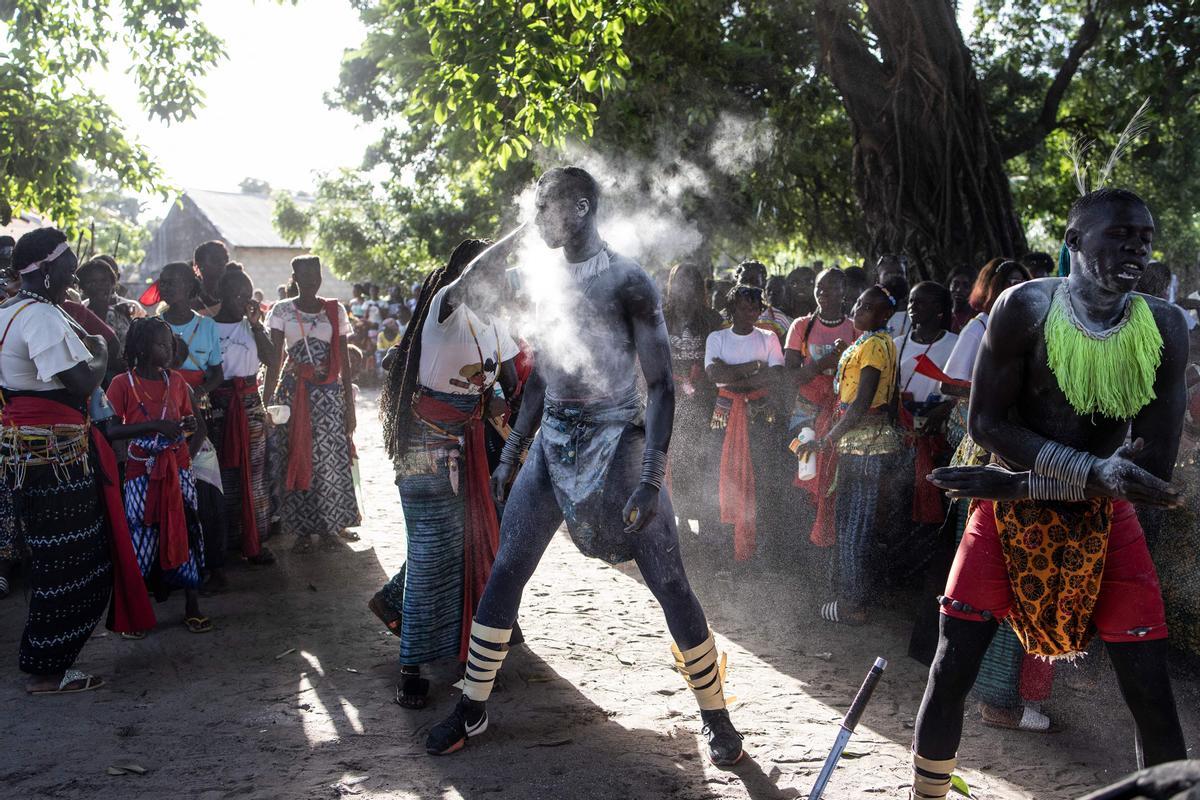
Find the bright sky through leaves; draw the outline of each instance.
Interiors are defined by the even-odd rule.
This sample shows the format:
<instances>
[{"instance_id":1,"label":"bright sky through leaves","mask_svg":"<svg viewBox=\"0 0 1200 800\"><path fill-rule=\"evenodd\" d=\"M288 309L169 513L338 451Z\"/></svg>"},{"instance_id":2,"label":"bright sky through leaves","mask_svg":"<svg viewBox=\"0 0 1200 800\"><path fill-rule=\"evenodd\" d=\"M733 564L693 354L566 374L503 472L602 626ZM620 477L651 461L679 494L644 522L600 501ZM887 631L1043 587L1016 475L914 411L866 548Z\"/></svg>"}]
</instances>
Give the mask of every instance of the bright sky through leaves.
<instances>
[{"instance_id":1,"label":"bright sky through leaves","mask_svg":"<svg viewBox=\"0 0 1200 800\"><path fill-rule=\"evenodd\" d=\"M146 145L162 167L168 180L181 187L237 191L239 182L248 176L268 181L275 189L310 190L314 184L312 172L359 165L364 149L375 136L347 112L327 107L321 96L336 86L342 51L361 42L364 30L346 0L301 0L295 5L258 0L205 0L201 16L212 31L224 41L228 58L200 81L207 101L194 120L174 125L148 120L137 104L132 81L123 73L129 62L114 52L109 73L97 75L92 87L108 96L132 135Z\"/></svg>"}]
</instances>

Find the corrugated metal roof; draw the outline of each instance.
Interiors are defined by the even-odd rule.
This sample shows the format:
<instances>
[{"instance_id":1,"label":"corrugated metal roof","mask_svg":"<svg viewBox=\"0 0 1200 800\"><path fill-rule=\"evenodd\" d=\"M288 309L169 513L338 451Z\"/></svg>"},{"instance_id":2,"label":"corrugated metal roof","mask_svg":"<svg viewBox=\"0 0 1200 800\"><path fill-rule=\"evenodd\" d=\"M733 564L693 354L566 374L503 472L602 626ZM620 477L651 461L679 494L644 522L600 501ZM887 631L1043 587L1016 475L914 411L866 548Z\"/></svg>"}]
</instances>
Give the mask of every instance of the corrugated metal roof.
<instances>
[{"instance_id":1,"label":"corrugated metal roof","mask_svg":"<svg viewBox=\"0 0 1200 800\"><path fill-rule=\"evenodd\" d=\"M308 242L288 242L275 229L272 221L275 201L269 196L190 189L184 194L218 230L222 239L232 246L239 247L274 248L307 248ZM308 205L309 201L297 197L297 203L302 206Z\"/></svg>"},{"instance_id":2,"label":"corrugated metal roof","mask_svg":"<svg viewBox=\"0 0 1200 800\"><path fill-rule=\"evenodd\" d=\"M0 227L0 235L7 235L17 239L27 232L43 227L52 225L52 222L32 213L27 212L13 217L9 225Z\"/></svg>"}]
</instances>

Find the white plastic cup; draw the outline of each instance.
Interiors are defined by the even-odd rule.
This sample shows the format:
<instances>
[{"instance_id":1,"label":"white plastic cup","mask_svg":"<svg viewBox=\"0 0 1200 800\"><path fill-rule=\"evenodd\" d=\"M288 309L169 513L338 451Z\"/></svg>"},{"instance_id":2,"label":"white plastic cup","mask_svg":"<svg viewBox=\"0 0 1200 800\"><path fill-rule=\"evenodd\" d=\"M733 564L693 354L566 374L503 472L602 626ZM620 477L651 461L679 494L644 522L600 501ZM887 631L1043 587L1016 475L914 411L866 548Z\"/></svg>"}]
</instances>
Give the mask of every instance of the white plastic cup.
<instances>
[{"instance_id":1,"label":"white plastic cup","mask_svg":"<svg viewBox=\"0 0 1200 800\"><path fill-rule=\"evenodd\" d=\"M807 481L815 479L817 475L817 460L815 452L798 455L798 470L797 479L801 481ZM816 439L815 431L809 427L803 427L796 437L802 443L812 442Z\"/></svg>"}]
</instances>

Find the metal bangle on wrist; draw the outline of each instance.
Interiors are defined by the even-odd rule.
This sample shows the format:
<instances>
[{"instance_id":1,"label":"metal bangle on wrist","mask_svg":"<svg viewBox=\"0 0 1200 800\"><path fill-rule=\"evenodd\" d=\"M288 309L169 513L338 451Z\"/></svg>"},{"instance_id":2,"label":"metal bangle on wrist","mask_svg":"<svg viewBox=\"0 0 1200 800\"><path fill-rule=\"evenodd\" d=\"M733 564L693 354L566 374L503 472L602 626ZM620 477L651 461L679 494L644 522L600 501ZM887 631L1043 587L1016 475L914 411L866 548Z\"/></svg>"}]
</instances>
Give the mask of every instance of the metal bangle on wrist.
<instances>
[{"instance_id":1,"label":"metal bangle on wrist","mask_svg":"<svg viewBox=\"0 0 1200 800\"><path fill-rule=\"evenodd\" d=\"M1072 448L1053 441L1047 441L1038 453L1029 477L1029 498L1033 500L1059 500L1077 502L1086 500L1086 486L1093 466L1098 459L1089 453Z\"/></svg>"},{"instance_id":2,"label":"metal bangle on wrist","mask_svg":"<svg viewBox=\"0 0 1200 800\"><path fill-rule=\"evenodd\" d=\"M665 476L667 464L667 454L659 450L646 449L644 453L640 482L656 489L661 489Z\"/></svg>"},{"instance_id":3,"label":"metal bangle on wrist","mask_svg":"<svg viewBox=\"0 0 1200 800\"><path fill-rule=\"evenodd\" d=\"M533 436L525 436L512 429L509 434L502 449L500 456L500 463L514 465L519 463L530 443L532 442Z\"/></svg>"}]
</instances>

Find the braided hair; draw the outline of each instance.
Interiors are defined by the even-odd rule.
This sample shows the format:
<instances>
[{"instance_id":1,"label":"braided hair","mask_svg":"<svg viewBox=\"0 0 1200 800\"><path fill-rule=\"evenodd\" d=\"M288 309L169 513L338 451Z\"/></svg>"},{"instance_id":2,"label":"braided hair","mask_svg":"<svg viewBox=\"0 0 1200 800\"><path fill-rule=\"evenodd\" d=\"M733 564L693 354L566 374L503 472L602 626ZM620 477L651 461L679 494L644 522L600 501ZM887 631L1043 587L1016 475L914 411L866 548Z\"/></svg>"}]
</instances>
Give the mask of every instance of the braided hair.
<instances>
[{"instance_id":1,"label":"braided hair","mask_svg":"<svg viewBox=\"0 0 1200 800\"><path fill-rule=\"evenodd\" d=\"M407 449L412 420L410 409L418 387L422 332L434 295L458 278L466 266L490 245L488 240L467 239L455 248L446 266L432 271L426 278L419 294L413 315L398 346L399 351L390 368L381 393L380 402L384 442L388 455L393 458L400 458Z\"/></svg>"},{"instance_id":2,"label":"braided hair","mask_svg":"<svg viewBox=\"0 0 1200 800\"><path fill-rule=\"evenodd\" d=\"M136 319L132 320L126 337L123 353L123 357L126 363L131 369L140 366L146 359L157 327L165 328L170 335L174 338L174 333L168 323L161 317L154 316Z\"/></svg>"}]
</instances>

